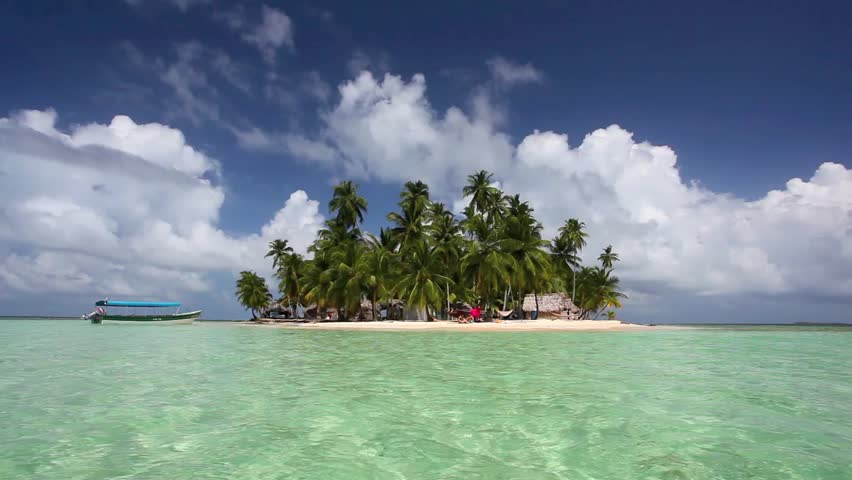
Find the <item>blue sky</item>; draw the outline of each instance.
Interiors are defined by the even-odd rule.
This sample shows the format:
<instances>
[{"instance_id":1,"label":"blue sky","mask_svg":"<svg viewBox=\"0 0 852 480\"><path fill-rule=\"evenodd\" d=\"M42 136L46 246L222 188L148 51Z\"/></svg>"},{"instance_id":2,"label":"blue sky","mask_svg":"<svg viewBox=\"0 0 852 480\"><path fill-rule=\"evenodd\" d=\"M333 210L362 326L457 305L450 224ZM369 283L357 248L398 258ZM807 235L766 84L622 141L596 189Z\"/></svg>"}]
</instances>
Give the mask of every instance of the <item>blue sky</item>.
<instances>
[{"instance_id":1,"label":"blue sky","mask_svg":"<svg viewBox=\"0 0 852 480\"><path fill-rule=\"evenodd\" d=\"M426 178L440 200L454 204L463 175L481 167L494 170L505 189L531 198L548 231L570 215L586 219L597 239L589 249L612 243L625 259L621 276L632 298L624 313L637 320L757 320L846 319L852 285L852 175L848 169L852 145L852 34L845 23L852 9L842 2L717 2L701 6L679 2L528 2L522 8L467 2L428 2L402 6L351 2L246 2L242 4L200 0L134 0L89 4L62 2L18 2L0 7L0 55L6 66L0 80L0 118L6 117L0 151L0 183L8 193L0 220L8 233L0 237L0 298L4 313L75 314L103 295L179 296L220 318L244 315L231 297L234 271L263 265L251 252L275 231L304 244L323 215L333 181L354 177L371 206L366 228L378 229L405 179ZM145 178L126 179L121 199L80 193L86 185L99 192L98 168L81 166L89 157L102 170L128 173L97 148L204 184L192 197L170 190L152 196ZM83 233L95 227L107 232L101 245ZM48 306L32 301L46 294L57 300ZM61 164L54 177L37 173ZM141 273L145 264L159 270Z\"/></svg>"}]
</instances>

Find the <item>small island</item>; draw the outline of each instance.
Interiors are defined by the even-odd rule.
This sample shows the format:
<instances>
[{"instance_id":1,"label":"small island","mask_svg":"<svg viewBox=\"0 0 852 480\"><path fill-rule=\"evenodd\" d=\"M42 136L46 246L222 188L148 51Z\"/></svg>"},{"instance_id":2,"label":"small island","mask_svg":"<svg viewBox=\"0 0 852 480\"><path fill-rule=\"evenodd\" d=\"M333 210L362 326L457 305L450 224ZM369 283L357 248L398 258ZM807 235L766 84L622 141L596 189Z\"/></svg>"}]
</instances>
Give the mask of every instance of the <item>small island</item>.
<instances>
[{"instance_id":1,"label":"small island","mask_svg":"<svg viewBox=\"0 0 852 480\"><path fill-rule=\"evenodd\" d=\"M306 256L294 252L285 238L271 241L266 256L270 258L278 283L276 300L263 277L252 271L242 271L236 283L236 297L251 314L253 323L300 328L352 329L585 330L644 328L616 320L616 312L625 297L613 269L620 256L608 245L597 258L599 264L583 265L579 256L589 237L583 221L569 217L550 241L542 238L542 224L535 218L533 207L517 195L506 195L497 186L492 174L483 170L469 175L462 194L468 203L458 217L442 203L431 201L429 187L421 181L408 181L399 195L399 210L386 215L390 225L374 235L360 230L368 205L353 181L343 181L334 187L328 210L333 214L309 248Z\"/></svg>"}]
</instances>

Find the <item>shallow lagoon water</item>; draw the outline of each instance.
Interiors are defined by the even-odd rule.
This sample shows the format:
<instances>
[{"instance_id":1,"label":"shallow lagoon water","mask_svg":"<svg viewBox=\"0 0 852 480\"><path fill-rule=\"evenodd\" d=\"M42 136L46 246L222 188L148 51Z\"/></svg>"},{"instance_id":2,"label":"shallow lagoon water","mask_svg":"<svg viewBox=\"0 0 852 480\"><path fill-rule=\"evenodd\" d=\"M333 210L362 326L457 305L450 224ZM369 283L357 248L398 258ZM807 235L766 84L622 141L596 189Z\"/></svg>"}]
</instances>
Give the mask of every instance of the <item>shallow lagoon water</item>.
<instances>
[{"instance_id":1,"label":"shallow lagoon water","mask_svg":"<svg viewBox=\"0 0 852 480\"><path fill-rule=\"evenodd\" d=\"M80 321L0 320L0 478L64 479L439 479L849 479L852 461L852 330L840 328L681 329L632 332L383 332L274 330L210 323L182 326L89 325Z\"/></svg>"}]
</instances>

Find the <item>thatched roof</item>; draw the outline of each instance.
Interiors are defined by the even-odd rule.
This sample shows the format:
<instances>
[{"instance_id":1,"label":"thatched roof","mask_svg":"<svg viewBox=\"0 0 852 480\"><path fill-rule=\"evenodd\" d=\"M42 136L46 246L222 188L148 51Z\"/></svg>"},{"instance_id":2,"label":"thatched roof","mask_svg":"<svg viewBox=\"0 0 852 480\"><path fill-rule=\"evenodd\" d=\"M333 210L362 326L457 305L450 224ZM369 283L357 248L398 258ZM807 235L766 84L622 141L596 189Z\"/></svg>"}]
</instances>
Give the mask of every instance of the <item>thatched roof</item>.
<instances>
[{"instance_id":1,"label":"thatched roof","mask_svg":"<svg viewBox=\"0 0 852 480\"><path fill-rule=\"evenodd\" d=\"M545 312L578 311L577 307L573 305L569 297L563 293L550 293L546 294L539 294L538 298L539 312ZM530 312L536 310L536 302L534 294L529 294L525 296L523 303L523 311Z\"/></svg>"}]
</instances>

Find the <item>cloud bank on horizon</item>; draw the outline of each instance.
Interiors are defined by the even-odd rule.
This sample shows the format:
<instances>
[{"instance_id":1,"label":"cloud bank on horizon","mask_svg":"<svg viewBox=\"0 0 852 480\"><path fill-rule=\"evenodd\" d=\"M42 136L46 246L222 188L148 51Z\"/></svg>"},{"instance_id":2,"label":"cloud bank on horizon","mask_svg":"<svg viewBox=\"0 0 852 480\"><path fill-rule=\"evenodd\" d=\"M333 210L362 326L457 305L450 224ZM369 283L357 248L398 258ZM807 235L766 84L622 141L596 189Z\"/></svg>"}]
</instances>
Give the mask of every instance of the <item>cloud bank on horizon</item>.
<instances>
[{"instance_id":1,"label":"cloud bank on horizon","mask_svg":"<svg viewBox=\"0 0 852 480\"><path fill-rule=\"evenodd\" d=\"M0 188L5 193L0 220L0 244L13 252L0 259L0 292L74 292L94 295L106 292L117 295L172 295L181 291L202 292L212 288L205 278L210 271L269 270L263 257L268 242L276 238L288 238L296 249L304 251L324 221L317 201L310 200L304 191L294 191L270 220L255 233L234 237L217 227L219 213L225 198L225 189L216 183L220 164L187 144L182 132L159 123L140 125L124 115L116 116L109 125L93 124L76 126L68 133L56 129L57 112L28 110L0 120Z\"/></svg>"}]
</instances>

